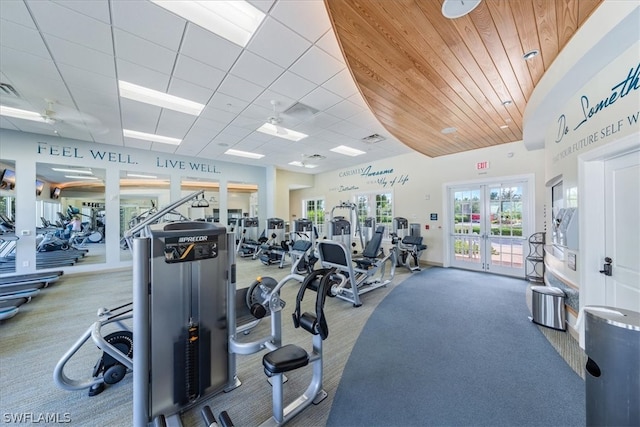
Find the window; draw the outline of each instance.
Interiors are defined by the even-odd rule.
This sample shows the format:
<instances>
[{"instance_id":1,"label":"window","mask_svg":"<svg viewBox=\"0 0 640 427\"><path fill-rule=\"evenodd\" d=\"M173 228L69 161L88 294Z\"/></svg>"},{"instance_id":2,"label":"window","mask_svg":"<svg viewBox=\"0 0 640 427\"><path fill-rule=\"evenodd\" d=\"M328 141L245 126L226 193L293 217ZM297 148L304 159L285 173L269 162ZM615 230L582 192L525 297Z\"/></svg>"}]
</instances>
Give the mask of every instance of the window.
<instances>
[{"instance_id":1,"label":"window","mask_svg":"<svg viewBox=\"0 0 640 427\"><path fill-rule=\"evenodd\" d=\"M303 207L304 217L312 222L316 229L319 235L324 235L325 211L325 203L324 199L311 199L303 201Z\"/></svg>"},{"instance_id":2,"label":"window","mask_svg":"<svg viewBox=\"0 0 640 427\"><path fill-rule=\"evenodd\" d=\"M366 193L356 195L356 202L359 222L364 225L366 218L375 218L376 226L385 226L385 232L384 237L388 238L393 227L392 223L393 217L393 197L392 193Z\"/></svg>"}]
</instances>

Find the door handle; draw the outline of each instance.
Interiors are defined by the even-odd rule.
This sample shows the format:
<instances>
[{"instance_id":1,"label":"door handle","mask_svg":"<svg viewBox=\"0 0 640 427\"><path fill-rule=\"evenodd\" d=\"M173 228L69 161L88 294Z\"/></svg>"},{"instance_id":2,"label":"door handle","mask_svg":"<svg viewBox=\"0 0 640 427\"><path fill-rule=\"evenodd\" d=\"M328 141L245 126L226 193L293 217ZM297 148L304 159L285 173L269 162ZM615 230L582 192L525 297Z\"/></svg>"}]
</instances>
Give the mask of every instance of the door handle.
<instances>
[{"instance_id":1,"label":"door handle","mask_svg":"<svg viewBox=\"0 0 640 427\"><path fill-rule=\"evenodd\" d=\"M607 276L612 276L612 259L609 257L605 257L605 262L603 266L603 270L600 270L599 272Z\"/></svg>"}]
</instances>

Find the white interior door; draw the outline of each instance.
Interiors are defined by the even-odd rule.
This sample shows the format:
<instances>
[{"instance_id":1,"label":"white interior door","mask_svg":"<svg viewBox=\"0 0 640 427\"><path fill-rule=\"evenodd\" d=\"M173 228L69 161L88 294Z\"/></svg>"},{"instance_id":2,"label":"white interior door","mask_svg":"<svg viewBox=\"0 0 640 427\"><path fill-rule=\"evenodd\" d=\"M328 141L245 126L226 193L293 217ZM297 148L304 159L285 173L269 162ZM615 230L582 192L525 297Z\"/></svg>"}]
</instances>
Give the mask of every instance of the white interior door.
<instances>
[{"instance_id":1,"label":"white interior door","mask_svg":"<svg viewBox=\"0 0 640 427\"><path fill-rule=\"evenodd\" d=\"M605 299L608 306L618 307L640 312L640 221L638 216L640 212L640 151L635 151L626 155L605 161L605 257L611 258L611 276L605 276Z\"/></svg>"}]
</instances>

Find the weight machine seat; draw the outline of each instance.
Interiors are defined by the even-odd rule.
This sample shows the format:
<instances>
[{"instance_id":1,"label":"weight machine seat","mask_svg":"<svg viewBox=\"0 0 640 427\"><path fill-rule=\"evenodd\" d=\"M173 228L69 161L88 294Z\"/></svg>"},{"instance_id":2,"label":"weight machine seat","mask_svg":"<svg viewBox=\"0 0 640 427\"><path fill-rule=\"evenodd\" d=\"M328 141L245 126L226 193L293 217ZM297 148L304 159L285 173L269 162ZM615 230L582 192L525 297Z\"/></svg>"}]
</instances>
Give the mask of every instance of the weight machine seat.
<instances>
[{"instance_id":1,"label":"weight machine seat","mask_svg":"<svg viewBox=\"0 0 640 427\"><path fill-rule=\"evenodd\" d=\"M402 240L402 244L409 246L414 246L416 250L423 250L428 249L426 245L422 244L422 237L420 236L415 236L407 235L409 236L405 236Z\"/></svg>"},{"instance_id":2,"label":"weight machine seat","mask_svg":"<svg viewBox=\"0 0 640 427\"><path fill-rule=\"evenodd\" d=\"M367 269L376 264L378 254L379 254L385 228L382 226L378 226L371 240L367 244L364 249L362 255L364 256L361 258L353 259L353 262L355 262L358 268Z\"/></svg>"},{"instance_id":3,"label":"weight machine seat","mask_svg":"<svg viewBox=\"0 0 640 427\"><path fill-rule=\"evenodd\" d=\"M299 239L295 241L291 248L292 251L306 252L312 245L311 241Z\"/></svg>"},{"instance_id":4,"label":"weight machine seat","mask_svg":"<svg viewBox=\"0 0 640 427\"><path fill-rule=\"evenodd\" d=\"M309 361L309 356L307 352L300 347L293 344L288 344L270 352L263 356L263 363L265 374L270 377L276 374L291 371L308 365Z\"/></svg>"}]
</instances>

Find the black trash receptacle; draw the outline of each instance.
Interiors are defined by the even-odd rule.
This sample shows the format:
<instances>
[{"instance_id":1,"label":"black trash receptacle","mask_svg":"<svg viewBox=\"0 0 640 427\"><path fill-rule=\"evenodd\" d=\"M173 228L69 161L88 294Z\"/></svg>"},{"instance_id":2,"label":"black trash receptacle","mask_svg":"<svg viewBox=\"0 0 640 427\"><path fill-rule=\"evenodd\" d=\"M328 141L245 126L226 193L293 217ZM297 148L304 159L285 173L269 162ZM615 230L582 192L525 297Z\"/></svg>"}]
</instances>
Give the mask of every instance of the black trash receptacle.
<instances>
[{"instance_id":1,"label":"black trash receptacle","mask_svg":"<svg viewBox=\"0 0 640 427\"><path fill-rule=\"evenodd\" d=\"M584 308L585 318L585 351L588 358L586 366L585 390L586 400L586 426L640 426L640 313L619 308L598 306L588 306Z\"/></svg>"}]
</instances>

